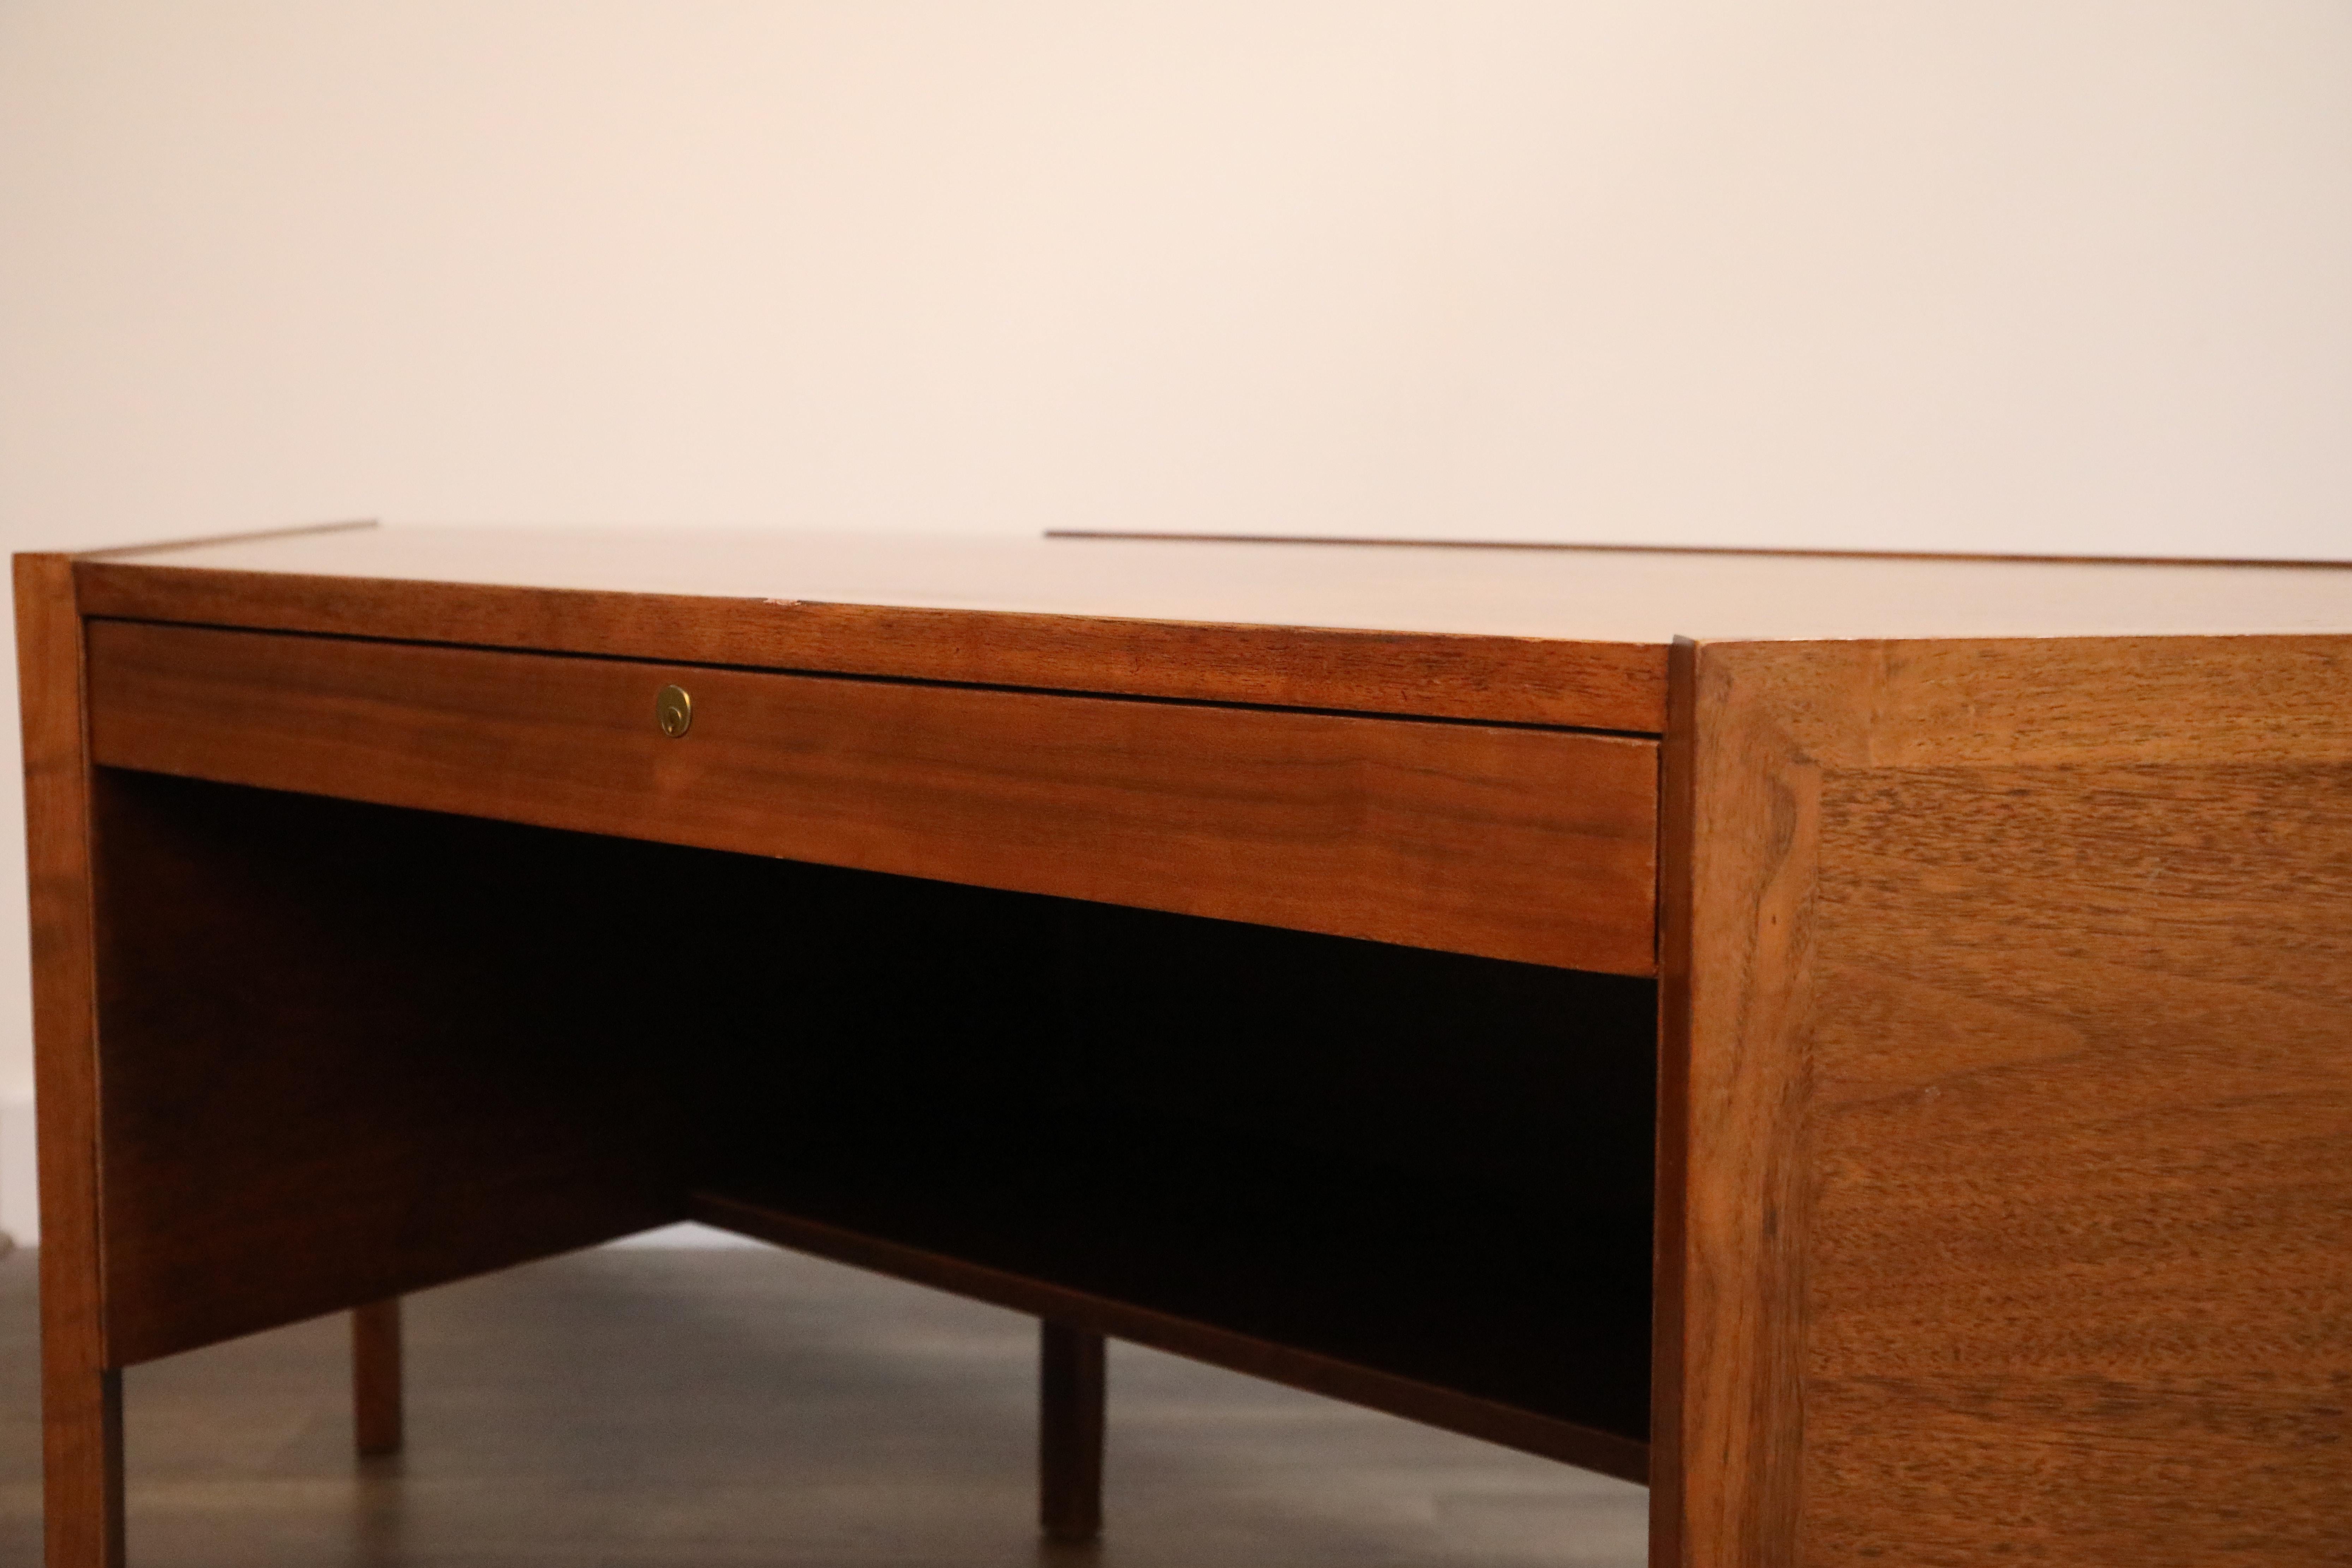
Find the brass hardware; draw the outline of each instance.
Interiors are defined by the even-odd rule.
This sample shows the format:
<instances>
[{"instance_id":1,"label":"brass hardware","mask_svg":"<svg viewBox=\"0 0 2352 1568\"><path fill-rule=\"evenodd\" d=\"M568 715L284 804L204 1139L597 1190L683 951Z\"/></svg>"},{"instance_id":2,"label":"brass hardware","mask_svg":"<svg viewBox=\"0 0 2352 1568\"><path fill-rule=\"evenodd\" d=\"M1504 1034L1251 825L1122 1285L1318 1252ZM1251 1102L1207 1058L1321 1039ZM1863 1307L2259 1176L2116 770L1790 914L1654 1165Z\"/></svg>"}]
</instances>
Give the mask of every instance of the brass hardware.
<instances>
[{"instance_id":1,"label":"brass hardware","mask_svg":"<svg viewBox=\"0 0 2352 1568\"><path fill-rule=\"evenodd\" d=\"M682 738L690 729L693 720L693 709L691 696L681 687L672 684L663 688L657 695L656 704L656 725L664 735L672 739Z\"/></svg>"}]
</instances>

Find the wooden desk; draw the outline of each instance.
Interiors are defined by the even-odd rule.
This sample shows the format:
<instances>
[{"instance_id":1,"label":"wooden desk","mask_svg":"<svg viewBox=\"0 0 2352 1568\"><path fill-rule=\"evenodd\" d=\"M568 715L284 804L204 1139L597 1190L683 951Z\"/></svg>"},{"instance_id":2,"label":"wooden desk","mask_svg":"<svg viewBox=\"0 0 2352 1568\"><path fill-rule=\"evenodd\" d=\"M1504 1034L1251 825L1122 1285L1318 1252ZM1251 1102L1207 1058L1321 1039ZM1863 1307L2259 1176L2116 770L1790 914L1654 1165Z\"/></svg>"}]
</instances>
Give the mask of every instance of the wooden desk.
<instances>
[{"instance_id":1,"label":"wooden desk","mask_svg":"<svg viewBox=\"0 0 2352 1568\"><path fill-rule=\"evenodd\" d=\"M1657 1565L2343 1563L2352 1535L2352 571L1129 541L783 539L377 530L18 562L39 1049L51 1565L120 1563L120 1367L688 1216L1652 1483ZM656 696L688 692L691 728L665 735Z\"/></svg>"}]
</instances>

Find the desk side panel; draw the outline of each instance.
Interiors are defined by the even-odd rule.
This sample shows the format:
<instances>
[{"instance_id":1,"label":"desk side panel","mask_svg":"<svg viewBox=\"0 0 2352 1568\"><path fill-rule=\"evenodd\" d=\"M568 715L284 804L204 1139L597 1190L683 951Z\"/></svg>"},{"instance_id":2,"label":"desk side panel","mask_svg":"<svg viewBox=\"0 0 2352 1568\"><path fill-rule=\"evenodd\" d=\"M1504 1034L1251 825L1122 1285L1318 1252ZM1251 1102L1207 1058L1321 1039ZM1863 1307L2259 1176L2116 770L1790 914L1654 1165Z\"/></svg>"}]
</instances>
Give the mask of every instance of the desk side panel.
<instances>
[{"instance_id":1,"label":"desk side panel","mask_svg":"<svg viewBox=\"0 0 2352 1568\"><path fill-rule=\"evenodd\" d=\"M647 934L682 893L647 846L575 841L560 835L101 769L97 772L106 1315L112 1363L127 1364L609 1238L681 1216L684 1184L674 1166L657 1026L638 979Z\"/></svg>"},{"instance_id":2,"label":"desk side panel","mask_svg":"<svg viewBox=\"0 0 2352 1568\"><path fill-rule=\"evenodd\" d=\"M117 623L92 625L93 746L100 763L178 774L1633 975L1654 972L1656 743L1567 731L1154 703ZM672 681L693 692L694 723L683 739L666 739L655 725L655 695Z\"/></svg>"},{"instance_id":3,"label":"desk side panel","mask_svg":"<svg viewBox=\"0 0 2352 1568\"><path fill-rule=\"evenodd\" d=\"M1857 1565L1894 1538L1923 1566L2005 1560L2154 1568L2342 1563L2352 1557L2352 754L2341 761L1895 768L1832 772L1824 789L1818 906L1822 999L1813 1027L1812 1194L1805 1370L1807 1562Z\"/></svg>"},{"instance_id":4,"label":"desk side panel","mask_svg":"<svg viewBox=\"0 0 2352 1568\"><path fill-rule=\"evenodd\" d=\"M1683 1374L1675 1471L1663 1479L1681 1527L1673 1563L2039 1563L2168 1568L2342 1563L2352 1547L2352 644L2329 637L1986 644L1714 645L1695 649L1694 931L1714 941L1667 970L1689 996L1668 1044L1688 1081L1666 1111L1692 1131L1740 1106L1747 1137L1685 1140L1686 1232L1662 1260L1662 1287L1745 1277L1751 1290L1683 1289L1674 1353ZM1741 1509L1710 1513L1729 1456L1731 1489Z\"/></svg>"}]
</instances>

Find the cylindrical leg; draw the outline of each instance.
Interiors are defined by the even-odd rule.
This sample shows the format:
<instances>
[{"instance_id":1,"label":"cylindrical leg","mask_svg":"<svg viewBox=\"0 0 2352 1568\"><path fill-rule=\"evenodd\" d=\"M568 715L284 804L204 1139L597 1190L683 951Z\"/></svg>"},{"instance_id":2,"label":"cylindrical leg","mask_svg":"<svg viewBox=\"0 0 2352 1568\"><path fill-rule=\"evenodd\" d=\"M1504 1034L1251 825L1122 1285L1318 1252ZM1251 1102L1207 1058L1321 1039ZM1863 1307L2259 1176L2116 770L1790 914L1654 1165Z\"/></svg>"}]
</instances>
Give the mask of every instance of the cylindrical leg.
<instances>
[{"instance_id":1,"label":"cylindrical leg","mask_svg":"<svg viewBox=\"0 0 2352 1568\"><path fill-rule=\"evenodd\" d=\"M1106 1407L1105 1342L1099 1334L1047 1320L1041 1326L1040 1522L1045 1536L1060 1542L1087 1542L1099 1535Z\"/></svg>"},{"instance_id":2,"label":"cylindrical leg","mask_svg":"<svg viewBox=\"0 0 2352 1568\"><path fill-rule=\"evenodd\" d=\"M399 1299L395 1298L353 1309L352 1315L352 1381L357 1452L364 1457L397 1453L404 1444L403 1350Z\"/></svg>"},{"instance_id":3,"label":"cylindrical leg","mask_svg":"<svg viewBox=\"0 0 2352 1568\"><path fill-rule=\"evenodd\" d=\"M63 1363L68 1358L57 1356L46 1372L44 1395L45 1540L47 1568L124 1568L123 1462L120 1372L89 1370Z\"/></svg>"}]
</instances>

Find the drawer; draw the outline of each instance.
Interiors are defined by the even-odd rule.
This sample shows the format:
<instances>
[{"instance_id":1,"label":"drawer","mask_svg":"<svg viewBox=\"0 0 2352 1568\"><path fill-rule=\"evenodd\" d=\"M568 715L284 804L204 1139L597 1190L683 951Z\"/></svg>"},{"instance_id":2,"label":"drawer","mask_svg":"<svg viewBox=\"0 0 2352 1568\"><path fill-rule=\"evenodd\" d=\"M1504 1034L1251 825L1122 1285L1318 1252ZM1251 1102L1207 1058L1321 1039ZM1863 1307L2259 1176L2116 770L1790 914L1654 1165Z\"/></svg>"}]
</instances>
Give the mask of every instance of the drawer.
<instances>
[{"instance_id":1,"label":"drawer","mask_svg":"<svg viewBox=\"0 0 2352 1568\"><path fill-rule=\"evenodd\" d=\"M95 620L87 626L92 758L105 765L1081 899L1618 973L1654 973L1656 743L1553 730L1221 707ZM692 695L692 726L675 740L656 727L656 694L673 683Z\"/></svg>"}]
</instances>

